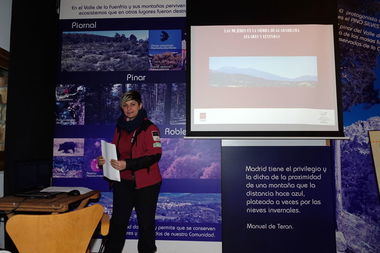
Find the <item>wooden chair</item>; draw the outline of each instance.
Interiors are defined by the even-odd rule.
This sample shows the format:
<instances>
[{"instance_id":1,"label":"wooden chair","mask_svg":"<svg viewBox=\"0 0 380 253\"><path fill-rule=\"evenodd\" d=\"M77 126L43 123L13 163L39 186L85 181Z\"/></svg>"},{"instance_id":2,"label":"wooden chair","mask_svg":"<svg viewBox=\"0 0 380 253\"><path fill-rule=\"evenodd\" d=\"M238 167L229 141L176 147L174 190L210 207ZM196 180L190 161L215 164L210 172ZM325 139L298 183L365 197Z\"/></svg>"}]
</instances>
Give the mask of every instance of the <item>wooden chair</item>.
<instances>
[{"instance_id":1,"label":"wooden chair","mask_svg":"<svg viewBox=\"0 0 380 253\"><path fill-rule=\"evenodd\" d=\"M109 214L104 213L102 218L101 220L100 233L102 237L101 242L101 244L98 252L100 253L104 252L106 240L106 236L108 235L109 231L110 223L110 219L108 215Z\"/></svg>"},{"instance_id":2,"label":"wooden chair","mask_svg":"<svg viewBox=\"0 0 380 253\"><path fill-rule=\"evenodd\" d=\"M97 204L91 206L65 213L59 214L35 215L28 215L20 214L12 216L6 223L6 230L18 249L20 253L84 253L88 247L93 234L99 223L105 217L103 205ZM108 232L108 227L105 231L100 231L103 233Z\"/></svg>"}]
</instances>

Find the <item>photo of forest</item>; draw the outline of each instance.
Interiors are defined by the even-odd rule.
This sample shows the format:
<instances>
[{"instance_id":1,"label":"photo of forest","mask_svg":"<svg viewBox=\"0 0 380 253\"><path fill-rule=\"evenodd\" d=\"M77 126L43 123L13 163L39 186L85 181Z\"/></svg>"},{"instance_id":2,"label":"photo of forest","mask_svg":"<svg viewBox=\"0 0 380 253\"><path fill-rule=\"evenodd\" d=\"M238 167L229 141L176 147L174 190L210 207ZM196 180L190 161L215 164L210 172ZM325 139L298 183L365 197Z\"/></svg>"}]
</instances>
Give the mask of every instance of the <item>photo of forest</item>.
<instances>
[{"instance_id":1,"label":"photo of forest","mask_svg":"<svg viewBox=\"0 0 380 253\"><path fill-rule=\"evenodd\" d=\"M186 102L186 84L184 83L173 83L170 90L167 91L171 93L170 120L170 125L185 125L186 123L186 105L185 100Z\"/></svg>"},{"instance_id":2,"label":"photo of forest","mask_svg":"<svg viewBox=\"0 0 380 253\"><path fill-rule=\"evenodd\" d=\"M143 103L143 106L147 112L149 119L156 124L163 124L165 120L166 116L165 111L165 101L166 97L165 96L167 89L167 85L164 83L154 83L152 84L126 84L126 92L131 91L129 90L134 90L138 91L141 95Z\"/></svg>"},{"instance_id":3,"label":"photo of forest","mask_svg":"<svg viewBox=\"0 0 380 253\"><path fill-rule=\"evenodd\" d=\"M86 96L85 100L86 112L85 123L88 124L102 125L103 124L114 124L121 113L119 102L120 98L125 91L124 85L117 83L107 83L100 86L93 86L89 87Z\"/></svg>"},{"instance_id":4,"label":"photo of forest","mask_svg":"<svg viewBox=\"0 0 380 253\"><path fill-rule=\"evenodd\" d=\"M131 83L123 84L118 83L114 84L106 84L99 86L94 86L88 87L85 100L86 115L85 120L86 124L114 124L121 113L119 102L121 96L124 93L131 90L137 90L141 94L144 108L147 112L149 119L156 124L161 125L176 124L174 125L185 124L186 115L185 114L185 93L186 87L185 83Z\"/></svg>"}]
</instances>

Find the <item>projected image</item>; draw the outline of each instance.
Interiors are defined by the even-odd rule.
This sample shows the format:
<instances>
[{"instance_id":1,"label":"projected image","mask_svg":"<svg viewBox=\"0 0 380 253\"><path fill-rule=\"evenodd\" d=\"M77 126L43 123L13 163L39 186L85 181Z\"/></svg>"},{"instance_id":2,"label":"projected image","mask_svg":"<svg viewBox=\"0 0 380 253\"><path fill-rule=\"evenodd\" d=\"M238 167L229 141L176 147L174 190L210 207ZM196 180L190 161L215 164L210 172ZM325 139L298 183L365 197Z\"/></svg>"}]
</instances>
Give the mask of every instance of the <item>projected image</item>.
<instances>
[{"instance_id":1,"label":"projected image","mask_svg":"<svg viewBox=\"0 0 380 253\"><path fill-rule=\"evenodd\" d=\"M84 139L82 138L54 138L53 156L83 156L84 152Z\"/></svg>"},{"instance_id":2,"label":"projected image","mask_svg":"<svg viewBox=\"0 0 380 253\"><path fill-rule=\"evenodd\" d=\"M82 178L83 176L83 158L81 157L72 157L60 156L56 156L54 157L53 158L53 169L52 174L53 178Z\"/></svg>"},{"instance_id":3,"label":"projected image","mask_svg":"<svg viewBox=\"0 0 380 253\"><path fill-rule=\"evenodd\" d=\"M148 52L148 30L133 30L129 31L91 31L69 32L63 32L62 37L61 71L147 71L150 66Z\"/></svg>"},{"instance_id":4,"label":"projected image","mask_svg":"<svg viewBox=\"0 0 380 253\"><path fill-rule=\"evenodd\" d=\"M298 56L254 57L250 57L209 57L209 85L216 87L271 87L275 86L280 87L313 87L318 83L317 66L317 57L313 56Z\"/></svg>"},{"instance_id":5,"label":"projected image","mask_svg":"<svg viewBox=\"0 0 380 253\"><path fill-rule=\"evenodd\" d=\"M86 174L86 177L103 177L103 172L101 168L99 168L97 161L97 157L101 155L101 139L93 138L87 138L85 139L84 160L84 170Z\"/></svg>"},{"instance_id":6,"label":"projected image","mask_svg":"<svg viewBox=\"0 0 380 253\"><path fill-rule=\"evenodd\" d=\"M159 165L164 178L180 179L219 179L221 171L221 154L220 141L216 140L194 140L179 138L162 138L161 140L163 152Z\"/></svg>"},{"instance_id":7,"label":"projected image","mask_svg":"<svg viewBox=\"0 0 380 253\"><path fill-rule=\"evenodd\" d=\"M217 25L213 26L201 25L191 26L191 60L189 113L190 118L188 135L221 135L234 136L243 134L261 136L263 132L270 136L274 135L278 136L284 133L289 136L304 136L306 132L321 136L325 134L342 135L338 120L338 100L336 80L333 25Z\"/></svg>"},{"instance_id":8,"label":"projected image","mask_svg":"<svg viewBox=\"0 0 380 253\"><path fill-rule=\"evenodd\" d=\"M61 125L84 125L85 114L84 97L85 99L86 90L84 85L66 84L61 84L56 87L56 124Z\"/></svg>"},{"instance_id":9,"label":"projected image","mask_svg":"<svg viewBox=\"0 0 380 253\"><path fill-rule=\"evenodd\" d=\"M184 62L182 51L182 30L149 30L149 48L150 66L150 70L183 70L183 60Z\"/></svg>"}]
</instances>

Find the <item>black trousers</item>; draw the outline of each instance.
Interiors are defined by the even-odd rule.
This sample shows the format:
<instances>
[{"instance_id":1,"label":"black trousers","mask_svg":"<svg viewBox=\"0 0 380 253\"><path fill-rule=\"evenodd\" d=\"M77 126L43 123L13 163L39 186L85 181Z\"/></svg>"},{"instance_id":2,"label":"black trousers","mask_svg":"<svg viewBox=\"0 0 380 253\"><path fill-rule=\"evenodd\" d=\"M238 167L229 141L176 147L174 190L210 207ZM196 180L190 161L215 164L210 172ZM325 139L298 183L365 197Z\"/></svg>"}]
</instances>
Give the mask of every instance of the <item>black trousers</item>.
<instances>
[{"instance_id":1,"label":"black trousers","mask_svg":"<svg viewBox=\"0 0 380 253\"><path fill-rule=\"evenodd\" d=\"M157 249L155 243L155 216L157 204L161 183L160 183L140 189L135 189L135 185L134 181L126 180L121 181L113 184L113 210L110 222L110 229L105 249L105 253L121 253L124 245L127 228L133 208L135 208L139 227L138 240L138 253L154 253Z\"/></svg>"}]
</instances>

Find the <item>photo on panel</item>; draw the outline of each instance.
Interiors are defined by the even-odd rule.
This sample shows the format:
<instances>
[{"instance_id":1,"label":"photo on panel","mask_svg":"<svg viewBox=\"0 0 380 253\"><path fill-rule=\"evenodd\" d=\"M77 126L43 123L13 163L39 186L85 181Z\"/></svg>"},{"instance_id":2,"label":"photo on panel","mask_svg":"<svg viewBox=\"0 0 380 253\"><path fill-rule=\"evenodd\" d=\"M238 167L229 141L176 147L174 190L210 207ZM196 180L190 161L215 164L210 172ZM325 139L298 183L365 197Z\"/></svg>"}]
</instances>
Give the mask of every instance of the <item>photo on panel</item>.
<instances>
[{"instance_id":1,"label":"photo on panel","mask_svg":"<svg viewBox=\"0 0 380 253\"><path fill-rule=\"evenodd\" d=\"M94 124L98 125L107 124L114 124L121 113L119 105L119 101L124 91L123 85L119 83L109 83L98 86L92 86L88 88L86 99L86 116L85 120L86 124Z\"/></svg>"},{"instance_id":2,"label":"photo on panel","mask_svg":"<svg viewBox=\"0 0 380 253\"><path fill-rule=\"evenodd\" d=\"M62 37L61 71L73 72L74 71L147 71L149 68L148 45L148 30L123 30L119 31L90 31L68 32L63 32Z\"/></svg>"},{"instance_id":3,"label":"photo on panel","mask_svg":"<svg viewBox=\"0 0 380 253\"><path fill-rule=\"evenodd\" d=\"M58 156L54 156L53 159L53 169L52 174L53 178L82 178L83 176L83 157L76 157Z\"/></svg>"},{"instance_id":4,"label":"photo on panel","mask_svg":"<svg viewBox=\"0 0 380 253\"><path fill-rule=\"evenodd\" d=\"M188 241L188 235L180 228L185 224L188 228L187 233L192 232L192 239L201 241L205 240L210 241L216 241L221 239L221 193L177 193L161 192L158 199L156 215L156 235L158 239L175 240L183 239ZM126 237L130 239L137 239L138 227L136 212L132 210L131 219ZM103 192L99 201L105 208L105 212L112 217L112 192ZM205 238L205 231L207 231L207 235Z\"/></svg>"},{"instance_id":5,"label":"photo on panel","mask_svg":"<svg viewBox=\"0 0 380 253\"><path fill-rule=\"evenodd\" d=\"M185 51L183 51L183 46L186 46L182 39L182 30L149 30L149 46L150 70L184 70Z\"/></svg>"},{"instance_id":6,"label":"photo on panel","mask_svg":"<svg viewBox=\"0 0 380 253\"><path fill-rule=\"evenodd\" d=\"M85 141L84 163L84 165L85 177L103 177L103 173L102 169L98 166L97 157L101 156L101 139L95 138L86 138Z\"/></svg>"},{"instance_id":7,"label":"photo on panel","mask_svg":"<svg viewBox=\"0 0 380 253\"><path fill-rule=\"evenodd\" d=\"M159 165L161 170L162 176L169 179L221 179L221 152L220 141L214 140L201 140L177 138L162 138L161 140L163 152Z\"/></svg>"},{"instance_id":8,"label":"photo on panel","mask_svg":"<svg viewBox=\"0 0 380 253\"><path fill-rule=\"evenodd\" d=\"M173 83L168 90L171 94L170 121L171 126L172 125L185 125L186 123L186 102L185 104L186 98L186 83Z\"/></svg>"},{"instance_id":9,"label":"photo on panel","mask_svg":"<svg viewBox=\"0 0 380 253\"><path fill-rule=\"evenodd\" d=\"M54 138L53 156L83 156L84 152L84 139L82 138Z\"/></svg>"},{"instance_id":10,"label":"photo on panel","mask_svg":"<svg viewBox=\"0 0 380 253\"><path fill-rule=\"evenodd\" d=\"M149 118L153 123L158 124L164 124L168 119L169 115L166 115L167 104L171 101L166 99L167 87L167 83L146 83L142 84L138 83L129 83L125 85L125 91L135 90L139 92L141 95L143 103L143 106L147 112Z\"/></svg>"},{"instance_id":11,"label":"photo on panel","mask_svg":"<svg viewBox=\"0 0 380 253\"><path fill-rule=\"evenodd\" d=\"M56 94L55 92L56 100L56 125L84 125L85 111L84 100L86 92L86 89L84 85L68 84L59 84L56 88Z\"/></svg>"}]
</instances>

